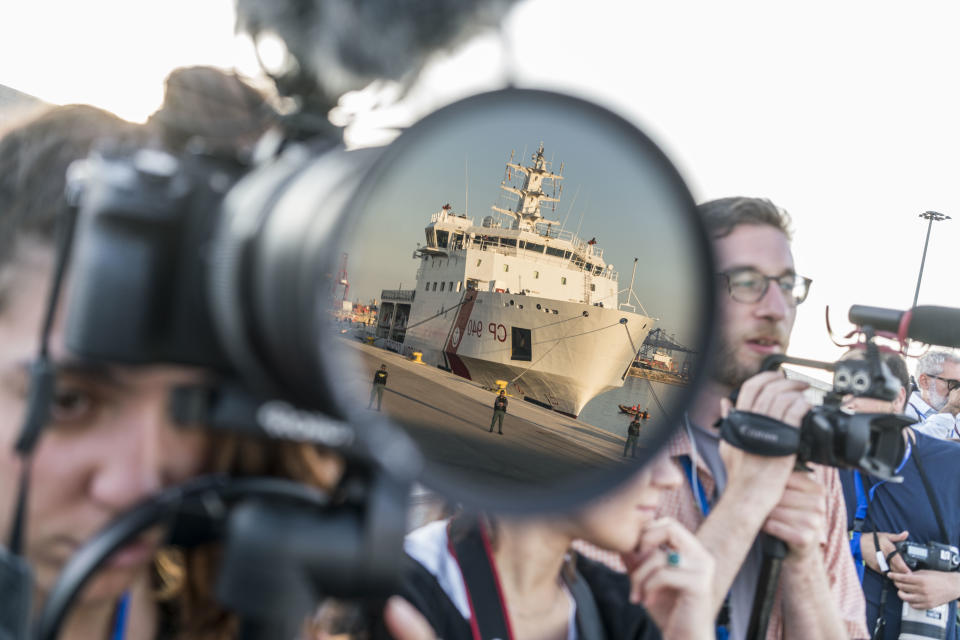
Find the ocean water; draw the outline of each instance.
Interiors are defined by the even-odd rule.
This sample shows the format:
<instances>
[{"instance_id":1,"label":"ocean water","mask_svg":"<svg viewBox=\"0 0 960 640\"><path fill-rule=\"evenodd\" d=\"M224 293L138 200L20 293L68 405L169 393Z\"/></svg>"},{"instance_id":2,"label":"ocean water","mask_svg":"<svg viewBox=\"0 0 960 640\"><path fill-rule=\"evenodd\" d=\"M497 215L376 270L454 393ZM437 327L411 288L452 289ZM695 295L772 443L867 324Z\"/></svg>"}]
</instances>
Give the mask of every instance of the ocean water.
<instances>
[{"instance_id":1,"label":"ocean water","mask_svg":"<svg viewBox=\"0 0 960 640\"><path fill-rule=\"evenodd\" d=\"M613 433L625 436L631 417L619 411L618 404L632 406L636 404L650 412L650 418L643 427L653 427L662 423L671 421L670 417L664 415L664 410L674 410L673 406L684 387L649 381L643 378L628 376L622 387L607 392L596 397L585 405L578 419ZM673 416L675 421L680 416Z\"/></svg>"}]
</instances>

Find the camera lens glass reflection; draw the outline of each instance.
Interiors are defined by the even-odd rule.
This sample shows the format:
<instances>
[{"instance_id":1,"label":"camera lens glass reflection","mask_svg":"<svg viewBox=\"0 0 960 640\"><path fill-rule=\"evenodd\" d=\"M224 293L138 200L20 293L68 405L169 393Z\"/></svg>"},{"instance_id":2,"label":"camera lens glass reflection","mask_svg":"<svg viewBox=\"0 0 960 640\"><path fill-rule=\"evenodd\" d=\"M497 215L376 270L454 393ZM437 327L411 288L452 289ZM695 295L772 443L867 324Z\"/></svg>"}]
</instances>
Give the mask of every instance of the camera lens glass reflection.
<instances>
[{"instance_id":1,"label":"camera lens glass reflection","mask_svg":"<svg viewBox=\"0 0 960 640\"><path fill-rule=\"evenodd\" d=\"M331 281L332 315L344 399L355 416L373 418L379 412L404 425L425 454L433 483L493 487L498 491L554 486L585 472L644 461L676 423L678 405L693 379L709 313L708 260L689 194L666 159L640 132L617 117L576 100L535 92L504 92L478 97L437 113L401 136L347 219Z\"/></svg>"}]
</instances>

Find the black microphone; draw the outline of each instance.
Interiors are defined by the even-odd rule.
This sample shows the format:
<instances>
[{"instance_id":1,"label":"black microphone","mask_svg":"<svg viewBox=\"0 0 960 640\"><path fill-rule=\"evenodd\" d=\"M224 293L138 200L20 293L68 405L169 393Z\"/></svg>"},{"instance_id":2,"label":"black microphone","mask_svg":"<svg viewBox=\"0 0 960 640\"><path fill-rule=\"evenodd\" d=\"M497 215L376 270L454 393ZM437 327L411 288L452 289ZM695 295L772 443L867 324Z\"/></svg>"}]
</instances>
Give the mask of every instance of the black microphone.
<instances>
[{"instance_id":1,"label":"black microphone","mask_svg":"<svg viewBox=\"0 0 960 640\"><path fill-rule=\"evenodd\" d=\"M879 331L885 331L900 334L901 326L905 326L905 336L924 343L955 348L960 346L960 309L936 306L919 306L907 311L857 305L853 305L850 309L848 317L851 322L859 326L868 325Z\"/></svg>"}]
</instances>

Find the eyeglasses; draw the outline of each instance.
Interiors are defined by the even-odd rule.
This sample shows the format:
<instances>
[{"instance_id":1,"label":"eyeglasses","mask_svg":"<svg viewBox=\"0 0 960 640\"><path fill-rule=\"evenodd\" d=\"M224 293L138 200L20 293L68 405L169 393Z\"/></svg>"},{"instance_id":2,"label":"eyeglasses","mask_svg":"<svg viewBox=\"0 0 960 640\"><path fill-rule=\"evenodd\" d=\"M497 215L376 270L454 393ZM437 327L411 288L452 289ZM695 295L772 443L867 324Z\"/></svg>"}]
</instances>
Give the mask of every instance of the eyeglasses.
<instances>
[{"instance_id":1,"label":"eyeglasses","mask_svg":"<svg viewBox=\"0 0 960 640\"><path fill-rule=\"evenodd\" d=\"M785 295L787 302L795 306L803 302L807 297L812 279L793 274L787 274L780 276L767 276L752 268L743 268L717 274L726 279L730 296L737 302L746 303L754 303L759 301L766 295L771 281L776 282L781 291Z\"/></svg>"},{"instance_id":2,"label":"eyeglasses","mask_svg":"<svg viewBox=\"0 0 960 640\"><path fill-rule=\"evenodd\" d=\"M931 377L944 382L947 384L948 392L951 392L960 387L960 380L945 378L939 376L933 375Z\"/></svg>"}]
</instances>

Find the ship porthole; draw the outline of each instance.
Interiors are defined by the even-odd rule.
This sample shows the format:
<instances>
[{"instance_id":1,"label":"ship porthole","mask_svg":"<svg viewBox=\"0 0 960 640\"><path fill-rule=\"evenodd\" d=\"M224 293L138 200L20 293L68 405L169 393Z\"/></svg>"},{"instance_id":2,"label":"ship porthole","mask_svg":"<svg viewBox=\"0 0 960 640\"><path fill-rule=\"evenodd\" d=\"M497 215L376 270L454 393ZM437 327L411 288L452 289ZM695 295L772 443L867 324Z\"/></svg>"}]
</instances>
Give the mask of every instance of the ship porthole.
<instances>
[{"instance_id":1,"label":"ship porthole","mask_svg":"<svg viewBox=\"0 0 960 640\"><path fill-rule=\"evenodd\" d=\"M514 300L510 300L509 303L510 306L514 306L515 302Z\"/></svg>"},{"instance_id":2,"label":"ship porthole","mask_svg":"<svg viewBox=\"0 0 960 640\"><path fill-rule=\"evenodd\" d=\"M584 317L588 317L589 316L589 312L585 310L582 312L582 316Z\"/></svg>"},{"instance_id":3,"label":"ship porthole","mask_svg":"<svg viewBox=\"0 0 960 640\"><path fill-rule=\"evenodd\" d=\"M541 304L538 303L536 306L537 310L540 310L541 308Z\"/></svg>"}]
</instances>

